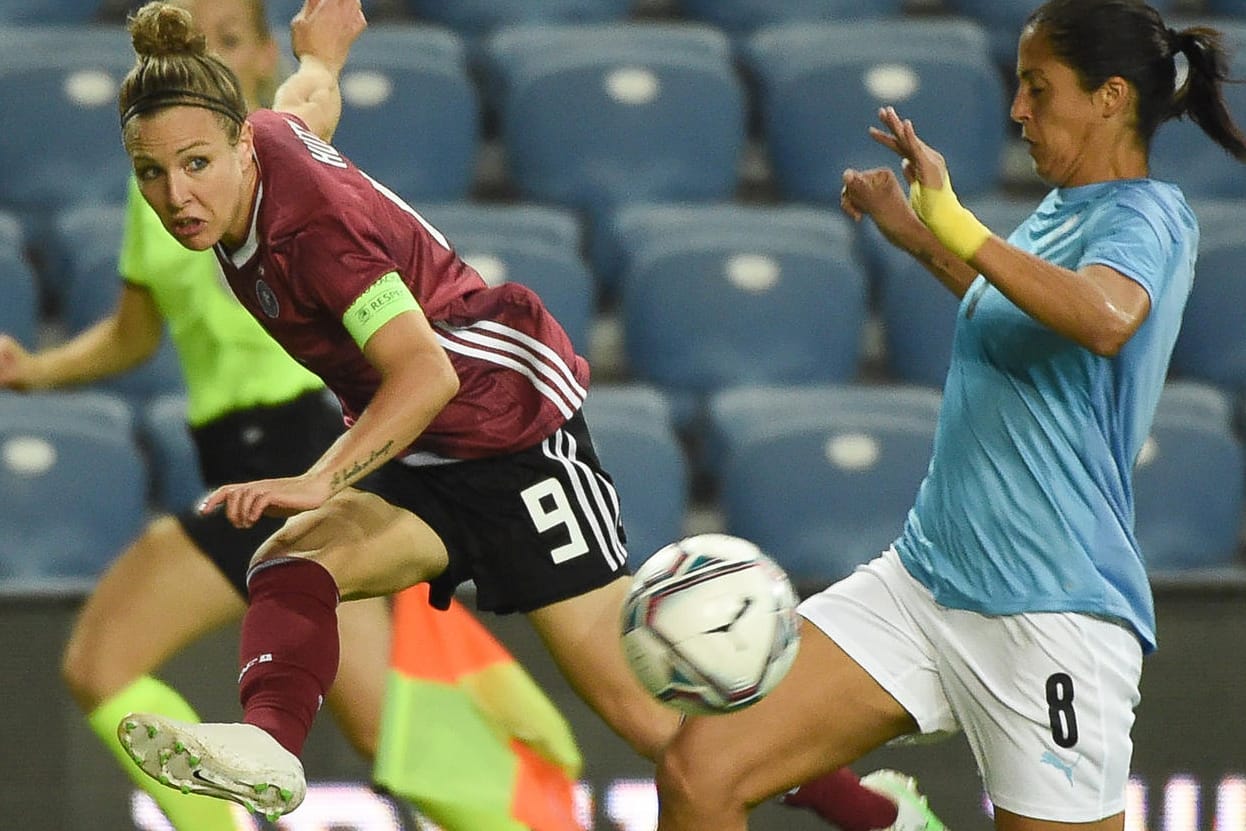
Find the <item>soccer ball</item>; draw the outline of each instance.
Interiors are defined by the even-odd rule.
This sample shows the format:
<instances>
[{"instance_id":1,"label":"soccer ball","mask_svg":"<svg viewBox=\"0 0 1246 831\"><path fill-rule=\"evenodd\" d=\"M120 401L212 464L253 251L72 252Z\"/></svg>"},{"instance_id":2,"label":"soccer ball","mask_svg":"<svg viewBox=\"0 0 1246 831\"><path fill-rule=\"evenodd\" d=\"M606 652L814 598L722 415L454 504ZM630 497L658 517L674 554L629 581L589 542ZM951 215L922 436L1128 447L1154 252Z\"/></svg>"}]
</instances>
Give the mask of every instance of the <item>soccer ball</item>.
<instances>
[{"instance_id":1,"label":"soccer ball","mask_svg":"<svg viewBox=\"0 0 1246 831\"><path fill-rule=\"evenodd\" d=\"M783 570L751 541L723 534L702 534L663 547L639 567L625 601L622 618L622 646L632 670L650 693L670 706L690 714L725 713L747 707L764 697L790 669L799 645L797 597Z\"/></svg>"}]
</instances>

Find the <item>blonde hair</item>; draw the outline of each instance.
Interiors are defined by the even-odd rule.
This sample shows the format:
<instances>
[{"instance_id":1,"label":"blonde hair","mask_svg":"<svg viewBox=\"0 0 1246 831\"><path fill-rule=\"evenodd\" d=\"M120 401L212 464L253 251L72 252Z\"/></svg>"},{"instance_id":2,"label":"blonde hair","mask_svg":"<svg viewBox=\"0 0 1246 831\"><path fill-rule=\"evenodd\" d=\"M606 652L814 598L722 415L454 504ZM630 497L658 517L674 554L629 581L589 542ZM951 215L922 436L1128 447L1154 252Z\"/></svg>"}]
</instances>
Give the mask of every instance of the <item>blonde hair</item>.
<instances>
[{"instance_id":1,"label":"blonde hair","mask_svg":"<svg viewBox=\"0 0 1246 831\"><path fill-rule=\"evenodd\" d=\"M215 111L232 142L236 140L248 109L238 78L220 59L208 52L204 35L195 31L190 13L175 5L158 1L146 3L127 20L137 61L121 84L118 101L123 137L128 139L130 132L128 125L137 116L174 106L197 106Z\"/></svg>"}]
</instances>

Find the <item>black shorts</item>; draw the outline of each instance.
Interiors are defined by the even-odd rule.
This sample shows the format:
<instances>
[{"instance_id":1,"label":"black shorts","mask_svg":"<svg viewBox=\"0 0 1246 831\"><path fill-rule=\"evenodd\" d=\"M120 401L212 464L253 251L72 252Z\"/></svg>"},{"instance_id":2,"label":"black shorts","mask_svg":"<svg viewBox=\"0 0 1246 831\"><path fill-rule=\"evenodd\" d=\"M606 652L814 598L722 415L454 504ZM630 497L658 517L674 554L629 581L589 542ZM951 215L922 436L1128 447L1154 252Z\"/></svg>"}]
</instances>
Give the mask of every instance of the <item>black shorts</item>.
<instances>
[{"instance_id":1,"label":"black shorts","mask_svg":"<svg viewBox=\"0 0 1246 831\"><path fill-rule=\"evenodd\" d=\"M611 478L602 470L581 412L539 445L516 453L485 459L417 466L392 461L355 485L419 516L437 532L449 551L449 567L431 583L431 605L445 609L459 583L474 580L478 609L500 613L528 612L608 584L628 571L624 532L620 519L618 499Z\"/></svg>"},{"instance_id":2,"label":"black shorts","mask_svg":"<svg viewBox=\"0 0 1246 831\"><path fill-rule=\"evenodd\" d=\"M288 403L234 412L192 430L205 483L211 488L226 484L297 475L306 471L344 430L344 424L337 406L320 390L302 395ZM283 519L264 517L249 529L238 529L229 522L223 509L203 517L193 506L178 514L177 518L188 536L216 564L242 596L246 597L246 574L252 556L262 542L282 526Z\"/></svg>"}]
</instances>

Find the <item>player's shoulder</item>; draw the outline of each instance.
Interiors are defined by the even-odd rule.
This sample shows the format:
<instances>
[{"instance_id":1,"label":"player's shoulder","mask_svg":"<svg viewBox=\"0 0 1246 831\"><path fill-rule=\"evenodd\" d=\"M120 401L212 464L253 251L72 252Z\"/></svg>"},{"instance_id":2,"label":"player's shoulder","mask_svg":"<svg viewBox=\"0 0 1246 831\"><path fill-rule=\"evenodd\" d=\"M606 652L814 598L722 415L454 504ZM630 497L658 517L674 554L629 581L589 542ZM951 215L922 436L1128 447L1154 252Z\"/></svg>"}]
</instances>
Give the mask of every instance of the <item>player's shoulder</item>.
<instances>
[{"instance_id":1,"label":"player's shoulder","mask_svg":"<svg viewBox=\"0 0 1246 831\"><path fill-rule=\"evenodd\" d=\"M1098 211L1103 221L1109 225L1140 219L1162 237L1179 238L1193 232L1197 234L1197 221L1181 189L1173 184L1150 178L1124 180L1102 200Z\"/></svg>"}]
</instances>

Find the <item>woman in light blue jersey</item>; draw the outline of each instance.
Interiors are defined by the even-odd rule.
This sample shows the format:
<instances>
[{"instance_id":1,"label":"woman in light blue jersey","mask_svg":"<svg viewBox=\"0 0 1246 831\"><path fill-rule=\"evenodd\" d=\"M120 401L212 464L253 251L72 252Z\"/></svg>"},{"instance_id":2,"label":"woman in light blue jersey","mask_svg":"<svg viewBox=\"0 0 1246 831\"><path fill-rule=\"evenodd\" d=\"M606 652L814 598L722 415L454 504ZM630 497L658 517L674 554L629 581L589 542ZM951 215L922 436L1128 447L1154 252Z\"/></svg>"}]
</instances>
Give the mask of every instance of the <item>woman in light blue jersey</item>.
<instances>
[{"instance_id":1,"label":"woman in light blue jersey","mask_svg":"<svg viewBox=\"0 0 1246 831\"><path fill-rule=\"evenodd\" d=\"M1150 427L1192 282L1198 226L1178 187L1149 178L1148 146L1160 122L1186 115L1235 158L1246 161L1246 143L1224 106L1220 88L1227 63L1217 32L1209 28L1169 29L1156 11L1138 0L1050 0L1032 13L1021 32L1012 110L1040 177L1053 188L1031 217L1004 241L957 203L943 157L920 140L912 123L885 107L871 136L901 157L909 198L892 170L845 171L842 207L855 220L869 215L890 242L923 263L961 302L932 461L900 536L886 553L803 604L802 649L789 675L767 699L738 715L690 720L671 744L660 771L661 829L744 829L748 806L903 735L965 731L1003 831L1053 831L1071 822L1091 831L1121 830L1142 656L1156 645L1151 594L1133 530L1131 467ZM1179 84L1178 57L1189 69Z\"/></svg>"}]
</instances>

